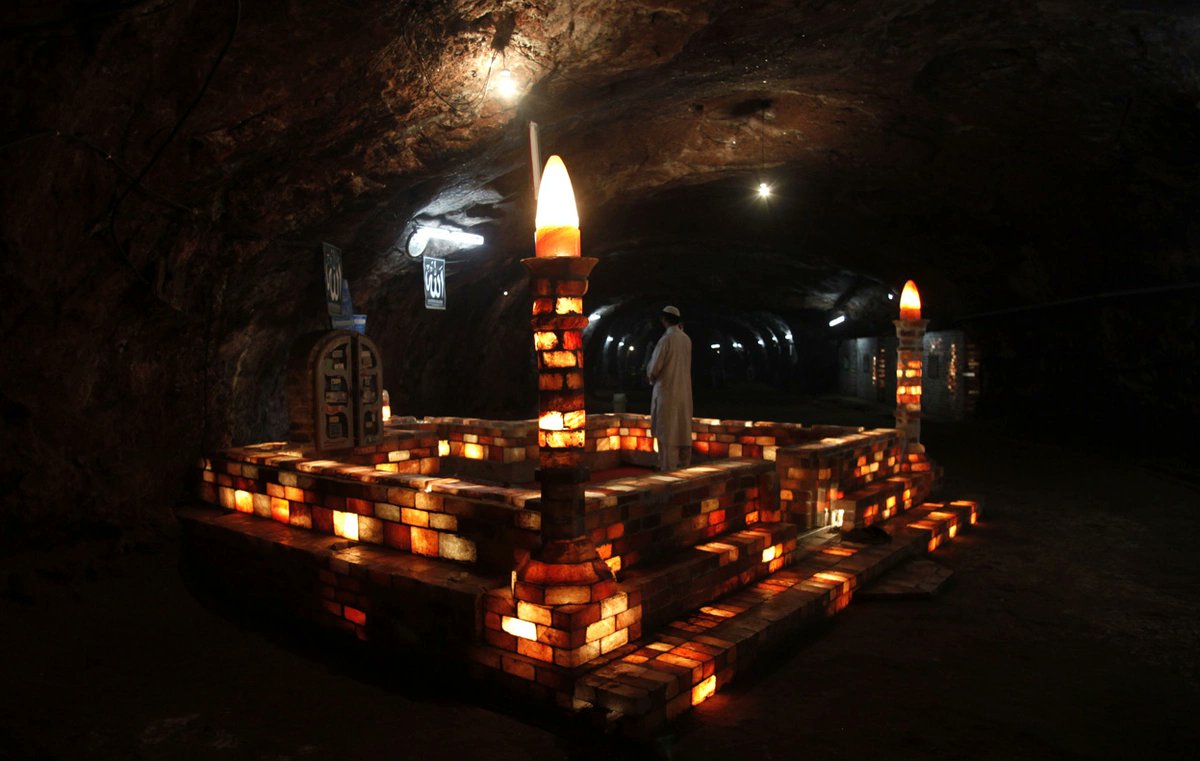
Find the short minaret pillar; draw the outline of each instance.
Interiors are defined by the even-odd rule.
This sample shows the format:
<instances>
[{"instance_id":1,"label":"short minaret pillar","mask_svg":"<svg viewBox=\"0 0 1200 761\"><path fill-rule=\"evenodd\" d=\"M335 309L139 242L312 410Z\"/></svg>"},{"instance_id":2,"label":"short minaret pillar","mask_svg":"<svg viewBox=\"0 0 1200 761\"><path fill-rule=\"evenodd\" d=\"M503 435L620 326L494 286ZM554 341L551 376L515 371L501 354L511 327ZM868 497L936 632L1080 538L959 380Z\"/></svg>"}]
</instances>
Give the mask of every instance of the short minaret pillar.
<instances>
[{"instance_id":1,"label":"short minaret pillar","mask_svg":"<svg viewBox=\"0 0 1200 761\"><path fill-rule=\"evenodd\" d=\"M921 433L922 384L924 359L923 338L929 321L921 318L921 305L918 291L913 281L909 279L904 288L900 302L900 318L894 321L898 340L896 397L897 403L895 414L896 426L905 436L905 453L920 454L925 451L920 439Z\"/></svg>"}]
</instances>

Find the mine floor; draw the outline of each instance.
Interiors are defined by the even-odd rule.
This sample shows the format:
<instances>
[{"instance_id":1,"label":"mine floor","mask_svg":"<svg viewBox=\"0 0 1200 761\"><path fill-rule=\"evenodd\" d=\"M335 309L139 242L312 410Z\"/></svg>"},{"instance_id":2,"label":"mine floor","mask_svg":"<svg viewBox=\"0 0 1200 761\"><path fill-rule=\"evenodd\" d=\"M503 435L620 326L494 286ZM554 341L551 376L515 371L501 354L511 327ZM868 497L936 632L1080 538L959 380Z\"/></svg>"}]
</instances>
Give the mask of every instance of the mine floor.
<instances>
[{"instance_id":1,"label":"mine floor","mask_svg":"<svg viewBox=\"0 0 1200 761\"><path fill-rule=\"evenodd\" d=\"M232 610L180 581L173 541L135 547L99 541L51 552L0 558L0 642L0 756L18 759L274 759L443 758L536 759L715 758L1191 758L1200 739L1200 567L1194 559L1200 528L1200 486L1132 462L1118 441L1105 448L1072 431L1028 436L1011 426L926 422L924 440L946 473L945 495L986 497L982 522L931 556L954 576L947 584L935 570L937 594L854 601L830 622L724 689L645 745L598 734L586 724L513 701L418 661L334 650L325 642ZM886 425L880 409L824 403L775 409L774 419Z\"/></svg>"}]
</instances>

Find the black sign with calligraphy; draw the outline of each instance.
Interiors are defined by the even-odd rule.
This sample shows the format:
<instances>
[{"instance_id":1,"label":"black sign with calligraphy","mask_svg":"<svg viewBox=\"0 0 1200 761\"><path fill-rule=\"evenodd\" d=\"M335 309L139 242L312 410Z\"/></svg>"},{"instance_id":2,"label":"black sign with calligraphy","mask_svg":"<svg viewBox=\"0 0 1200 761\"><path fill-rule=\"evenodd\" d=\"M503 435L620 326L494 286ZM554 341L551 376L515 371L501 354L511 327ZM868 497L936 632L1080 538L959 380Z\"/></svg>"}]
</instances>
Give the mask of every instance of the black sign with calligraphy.
<instances>
[{"instance_id":1,"label":"black sign with calligraphy","mask_svg":"<svg viewBox=\"0 0 1200 761\"><path fill-rule=\"evenodd\" d=\"M446 272L444 259L428 256L424 256L424 282L425 304L427 309L446 310Z\"/></svg>"}]
</instances>

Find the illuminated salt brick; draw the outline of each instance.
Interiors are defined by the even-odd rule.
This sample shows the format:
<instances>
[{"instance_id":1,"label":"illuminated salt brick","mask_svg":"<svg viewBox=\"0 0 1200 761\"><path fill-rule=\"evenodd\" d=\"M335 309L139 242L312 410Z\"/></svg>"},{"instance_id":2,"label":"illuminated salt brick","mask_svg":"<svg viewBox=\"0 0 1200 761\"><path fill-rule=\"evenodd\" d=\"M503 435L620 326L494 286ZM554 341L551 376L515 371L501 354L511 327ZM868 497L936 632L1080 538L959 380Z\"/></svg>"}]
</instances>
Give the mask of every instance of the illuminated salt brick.
<instances>
[{"instance_id":1,"label":"illuminated salt brick","mask_svg":"<svg viewBox=\"0 0 1200 761\"><path fill-rule=\"evenodd\" d=\"M252 496L249 492L242 490L234 490L233 508L237 511L244 513L253 513L253 501Z\"/></svg>"},{"instance_id":2,"label":"illuminated salt brick","mask_svg":"<svg viewBox=\"0 0 1200 761\"><path fill-rule=\"evenodd\" d=\"M605 654L614 650L627 644L629 639L629 629L621 629L601 639L599 643L601 654Z\"/></svg>"},{"instance_id":3,"label":"illuminated salt brick","mask_svg":"<svg viewBox=\"0 0 1200 761\"><path fill-rule=\"evenodd\" d=\"M356 608L346 605L348 606L344 606L344 617L348 620L360 626L365 626L367 618L366 613Z\"/></svg>"},{"instance_id":4,"label":"illuminated salt brick","mask_svg":"<svg viewBox=\"0 0 1200 761\"><path fill-rule=\"evenodd\" d=\"M585 640L588 642L599 640L615 632L615 616L604 618L586 627Z\"/></svg>"},{"instance_id":5,"label":"illuminated salt brick","mask_svg":"<svg viewBox=\"0 0 1200 761\"><path fill-rule=\"evenodd\" d=\"M486 458L486 448L480 444L472 443L467 443L463 445L462 456L468 459L481 460Z\"/></svg>"},{"instance_id":6,"label":"illuminated salt brick","mask_svg":"<svg viewBox=\"0 0 1200 761\"><path fill-rule=\"evenodd\" d=\"M442 513L430 513L428 526L436 530L445 531L456 531L458 527L457 518L453 515Z\"/></svg>"},{"instance_id":7,"label":"illuminated salt brick","mask_svg":"<svg viewBox=\"0 0 1200 761\"><path fill-rule=\"evenodd\" d=\"M600 602L600 615L602 619L610 618L628 609L628 593L621 592Z\"/></svg>"},{"instance_id":8,"label":"illuminated salt brick","mask_svg":"<svg viewBox=\"0 0 1200 761\"><path fill-rule=\"evenodd\" d=\"M296 487L284 487L284 492L283 497L290 501L303 502L305 499L303 490Z\"/></svg>"},{"instance_id":9,"label":"illuminated salt brick","mask_svg":"<svg viewBox=\"0 0 1200 761\"><path fill-rule=\"evenodd\" d=\"M692 688L691 697L691 703L693 706L698 705L703 702L714 694L716 690L716 677L715 674L705 679Z\"/></svg>"},{"instance_id":10,"label":"illuminated salt brick","mask_svg":"<svg viewBox=\"0 0 1200 761\"><path fill-rule=\"evenodd\" d=\"M534 641L530 641L525 639L519 639L517 643L517 651L519 654L549 663L554 663L554 650L548 645Z\"/></svg>"},{"instance_id":11,"label":"illuminated salt brick","mask_svg":"<svg viewBox=\"0 0 1200 761\"><path fill-rule=\"evenodd\" d=\"M252 493L253 513L260 517L271 518L271 497L265 494Z\"/></svg>"},{"instance_id":12,"label":"illuminated salt brick","mask_svg":"<svg viewBox=\"0 0 1200 761\"><path fill-rule=\"evenodd\" d=\"M381 520L392 522L400 522L401 509L396 505L385 502L376 502L374 505L374 515Z\"/></svg>"},{"instance_id":13,"label":"illuminated salt brick","mask_svg":"<svg viewBox=\"0 0 1200 761\"><path fill-rule=\"evenodd\" d=\"M402 523L412 526L425 527L429 527L429 513L423 510L412 508L401 508L400 513L400 519Z\"/></svg>"},{"instance_id":14,"label":"illuminated salt brick","mask_svg":"<svg viewBox=\"0 0 1200 761\"><path fill-rule=\"evenodd\" d=\"M560 297L555 300L555 306L554 310L556 314L564 315L569 314L581 314L583 299L576 297Z\"/></svg>"},{"instance_id":15,"label":"illuminated salt brick","mask_svg":"<svg viewBox=\"0 0 1200 761\"><path fill-rule=\"evenodd\" d=\"M545 605L568 605L588 603L591 599L591 589L587 586L553 586L545 589L544 596Z\"/></svg>"},{"instance_id":16,"label":"illuminated salt brick","mask_svg":"<svg viewBox=\"0 0 1200 761\"><path fill-rule=\"evenodd\" d=\"M354 513L343 512L339 511L333 511L333 533L338 536L352 540L358 540L358 515Z\"/></svg>"},{"instance_id":17,"label":"illuminated salt brick","mask_svg":"<svg viewBox=\"0 0 1200 761\"><path fill-rule=\"evenodd\" d=\"M501 616L501 628L506 632L516 637L528 640L537 641L537 628L535 624L529 621L519 619L508 616Z\"/></svg>"},{"instance_id":18,"label":"illuminated salt brick","mask_svg":"<svg viewBox=\"0 0 1200 761\"><path fill-rule=\"evenodd\" d=\"M517 601L517 617L525 621L535 624L539 624L547 627L552 625L552 615L550 611L544 607L523 601Z\"/></svg>"},{"instance_id":19,"label":"illuminated salt brick","mask_svg":"<svg viewBox=\"0 0 1200 761\"><path fill-rule=\"evenodd\" d=\"M622 570L622 556L614 556L604 561L610 570L615 575Z\"/></svg>"},{"instance_id":20,"label":"illuminated salt brick","mask_svg":"<svg viewBox=\"0 0 1200 761\"><path fill-rule=\"evenodd\" d=\"M453 534L440 534L439 555L447 559L463 562L475 562L477 557L476 544L471 541Z\"/></svg>"},{"instance_id":21,"label":"illuminated salt brick","mask_svg":"<svg viewBox=\"0 0 1200 761\"><path fill-rule=\"evenodd\" d=\"M439 456L444 457L450 455L450 444L448 440L440 440L438 446L438 452Z\"/></svg>"},{"instance_id":22,"label":"illuminated salt brick","mask_svg":"<svg viewBox=\"0 0 1200 761\"><path fill-rule=\"evenodd\" d=\"M555 663L559 666L566 668L574 668L594 659L601 654L600 642L592 642L571 650L565 650L559 649L555 650Z\"/></svg>"},{"instance_id":23,"label":"illuminated salt brick","mask_svg":"<svg viewBox=\"0 0 1200 761\"><path fill-rule=\"evenodd\" d=\"M536 350L543 351L556 349L558 346L558 337L556 333L552 331L538 331L534 333L534 345Z\"/></svg>"},{"instance_id":24,"label":"illuminated salt brick","mask_svg":"<svg viewBox=\"0 0 1200 761\"><path fill-rule=\"evenodd\" d=\"M641 604L627 609L617 614L615 623L617 629L628 629L641 621L643 610Z\"/></svg>"},{"instance_id":25,"label":"illuminated salt brick","mask_svg":"<svg viewBox=\"0 0 1200 761\"><path fill-rule=\"evenodd\" d=\"M383 522L379 519L367 516L357 516L359 540L374 544L383 544Z\"/></svg>"},{"instance_id":26,"label":"illuminated salt brick","mask_svg":"<svg viewBox=\"0 0 1200 761\"><path fill-rule=\"evenodd\" d=\"M577 352L571 351L546 351L540 353L542 365L547 368L573 368L577 366Z\"/></svg>"},{"instance_id":27,"label":"illuminated salt brick","mask_svg":"<svg viewBox=\"0 0 1200 761\"><path fill-rule=\"evenodd\" d=\"M414 526L411 529L411 543L412 551L416 554L434 557L439 556L439 545L440 541L438 532Z\"/></svg>"},{"instance_id":28,"label":"illuminated salt brick","mask_svg":"<svg viewBox=\"0 0 1200 761\"><path fill-rule=\"evenodd\" d=\"M422 491L415 494L415 507L421 510L428 511L439 511L443 510L443 497L438 494L433 494Z\"/></svg>"},{"instance_id":29,"label":"illuminated salt brick","mask_svg":"<svg viewBox=\"0 0 1200 761\"><path fill-rule=\"evenodd\" d=\"M286 524L290 523L290 504L287 500L276 498L270 498L270 517L275 521Z\"/></svg>"}]
</instances>

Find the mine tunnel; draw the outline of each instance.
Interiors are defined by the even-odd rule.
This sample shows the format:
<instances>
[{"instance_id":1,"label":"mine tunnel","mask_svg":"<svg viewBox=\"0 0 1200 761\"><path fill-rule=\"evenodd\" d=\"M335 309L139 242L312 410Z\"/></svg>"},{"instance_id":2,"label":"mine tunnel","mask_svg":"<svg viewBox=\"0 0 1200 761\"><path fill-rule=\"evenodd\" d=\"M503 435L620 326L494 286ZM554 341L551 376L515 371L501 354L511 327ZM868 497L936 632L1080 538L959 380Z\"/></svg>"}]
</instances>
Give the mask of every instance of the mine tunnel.
<instances>
[{"instance_id":1,"label":"mine tunnel","mask_svg":"<svg viewBox=\"0 0 1200 761\"><path fill-rule=\"evenodd\" d=\"M619 650L687 612L683 601L633 603L649 570L705 551L745 581L787 571L810 532L864 530L903 509L995 496L997 543L1068 508L1037 553L1011 549L998 563L1077 578L1083 596L1107 584L1079 570L1111 550L1118 569L1162 567L1170 600L1123 587L1130 600L1158 599L1182 626L1094 623L1118 650L1151 629L1167 655L1144 658L1185 676L1156 684L1196 701L1195 572L1185 559L1194 538L1200 405L1200 8L1181 2L962 0L955 2L644 2L519 0L419 2L121 0L11 1L0 12L0 55L6 75L0 182L3 455L0 460L1 619L33 627L50 588L109 584L169 577L175 606L205 599L177 556L236 558L201 574L217 601L254 587L258 602L301 599L288 574L330 586L324 603L348 640L449 641L505 653L485 668L615 725L648 728L702 704L732 676L720 670L634 708L579 677L590 619L564 634L574 649L538 641L558 613L541 583L566 556L584 565L612 629L595 641ZM448 589L464 574L493 584L460 608L421 612L390 596L358 609L328 567L251 572L281 561L214 539L215 525L250 517L328 553L404 552ZM649 415L655 397L648 376L671 306L689 340L693 471L679 520ZM582 269L540 264L537 187L551 155L569 170ZM931 553L981 514L927 506L922 551ZM84 755L82 734L51 740L24 724L0 727L29 751ZM93 734L103 753L129 758L134 737L111 724ZM322 436L312 397L358 399ZM872 461L901 487L868 505ZM919 288L920 310L905 317L899 302L909 280ZM678 747L703 757L704 731L692 729ZM221 517L201 531L180 516L199 509ZM1001 571L964 562L988 583L1007 589ZM718 604L679 581L697 610ZM1114 748L1062 740L1062 753ZM1137 736L1166 720L1138 714ZM27 627L27 641L53 643L56 635ZM728 551L737 531L765 536ZM130 714L158 721L150 698ZM1001 755L1022 756L1027 748L1009 737ZM547 677L535 662L568 663ZM570 367L547 366L550 346Z\"/></svg>"}]
</instances>

